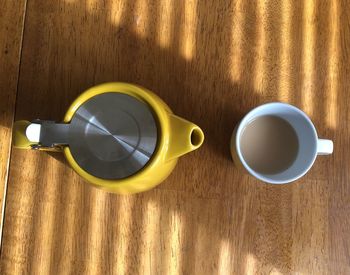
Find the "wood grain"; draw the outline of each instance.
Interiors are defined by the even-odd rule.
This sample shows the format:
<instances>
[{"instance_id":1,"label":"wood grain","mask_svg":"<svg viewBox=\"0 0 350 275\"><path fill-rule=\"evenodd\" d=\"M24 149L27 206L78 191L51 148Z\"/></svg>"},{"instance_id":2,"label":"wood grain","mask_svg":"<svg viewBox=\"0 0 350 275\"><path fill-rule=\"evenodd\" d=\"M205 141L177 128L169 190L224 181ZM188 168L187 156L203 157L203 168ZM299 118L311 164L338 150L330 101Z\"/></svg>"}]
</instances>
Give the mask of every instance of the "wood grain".
<instances>
[{"instance_id":1,"label":"wood grain","mask_svg":"<svg viewBox=\"0 0 350 275\"><path fill-rule=\"evenodd\" d=\"M345 1L238 1L160 1L156 0L54 1L33 0L28 3L15 119L45 119L60 120L73 99L89 86L108 81L125 81L140 84L154 91L168 103L175 113L201 125L206 135L206 141L201 149L182 158L171 176L155 190L132 196L122 196L105 193L90 186L75 174L60 154L12 150L10 173L0 265L3 274L350 274L350 241L349 128L350 24L350 4ZM228 142L234 126L250 108L269 101L289 102L305 110L313 120L320 136L334 139L336 152L330 157L319 157L311 171L302 179L292 184L278 186L264 184L240 172L234 167L229 155Z\"/></svg>"},{"instance_id":2,"label":"wood grain","mask_svg":"<svg viewBox=\"0 0 350 275\"><path fill-rule=\"evenodd\" d=\"M19 70L20 54L22 43L22 37L24 22L25 0L15 1L5 0L0 2L0 210L3 206L3 199L6 193L6 189L8 172L8 168L10 156L11 133L14 117L14 113L16 96ZM0 227L2 227L2 211L1 209L0 218Z\"/></svg>"}]
</instances>

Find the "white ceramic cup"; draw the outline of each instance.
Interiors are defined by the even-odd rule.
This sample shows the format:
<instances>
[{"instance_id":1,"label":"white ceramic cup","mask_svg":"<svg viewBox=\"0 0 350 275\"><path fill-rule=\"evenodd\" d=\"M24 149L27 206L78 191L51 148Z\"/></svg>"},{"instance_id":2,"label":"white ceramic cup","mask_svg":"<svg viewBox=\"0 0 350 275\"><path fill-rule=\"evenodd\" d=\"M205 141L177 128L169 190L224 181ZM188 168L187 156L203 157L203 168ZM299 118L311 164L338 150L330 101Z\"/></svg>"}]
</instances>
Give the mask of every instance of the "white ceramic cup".
<instances>
[{"instance_id":1,"label":"white ceramic cup","mask_svg":"<svg viewBox=\"0 0 350 275\"><path fill-rule=\"evenodd\" d=\"M308 116L301 110L291 105L283 103L270 103L259 106L249 112L240 122L236 127L232 135L230 146L232 158L238 166L242 166L252 175L258 179L268 183L279 184L289 183L298 179L307 173L315 162L317 155L325 155L332 154L333 150L333 143L331 140L319 139L315 127ZM289 123L294 129L297 135L299 143L299 148L296 159L290 167L280 173L269 175L260 173L251 168L244 159L241 150L241 138L243 129L253 120L264 115L270 115L277 116L289 122Z\"/></svg>"}]
</instances>

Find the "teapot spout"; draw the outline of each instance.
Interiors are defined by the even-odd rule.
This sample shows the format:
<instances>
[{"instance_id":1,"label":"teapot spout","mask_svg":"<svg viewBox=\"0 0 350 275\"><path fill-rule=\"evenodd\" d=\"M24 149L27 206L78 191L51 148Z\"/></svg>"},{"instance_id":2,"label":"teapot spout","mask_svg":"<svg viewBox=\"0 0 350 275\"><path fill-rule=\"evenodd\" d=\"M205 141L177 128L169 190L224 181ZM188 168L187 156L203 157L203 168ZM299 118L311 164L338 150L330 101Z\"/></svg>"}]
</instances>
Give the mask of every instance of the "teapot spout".
<instances>
[{"instance_id":1,"label":"teapot spout","mask_svg":"<svg viewBox=\"0 0 350 275\"><path fill-rule=\"evenodd\" d=\"M204 135L202 130L196 125L192 123L173 114L169 114L170 134L170 140L166 157L166 160L170 160L181 156L194 150L195 150L201 146L204 140Z\"/></svg>"}]
</instances>

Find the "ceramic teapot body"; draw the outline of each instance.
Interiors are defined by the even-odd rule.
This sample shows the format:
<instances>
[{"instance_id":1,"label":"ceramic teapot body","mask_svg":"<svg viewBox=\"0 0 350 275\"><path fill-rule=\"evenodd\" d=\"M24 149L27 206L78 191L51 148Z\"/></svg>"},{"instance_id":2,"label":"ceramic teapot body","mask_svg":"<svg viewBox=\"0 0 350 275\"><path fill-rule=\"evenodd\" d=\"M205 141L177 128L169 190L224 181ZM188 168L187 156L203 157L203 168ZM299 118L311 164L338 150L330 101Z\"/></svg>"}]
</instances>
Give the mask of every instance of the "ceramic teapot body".
<instances>
[{"instance_id":1,"label":"ceramic teapot body","mask_svg":"<svg viewBox=\"0 0 350 275\"><path fill-rule=\"evenodd\" d=\"M170 108L156 95L152 92L142 87L136 85L124 83L106 83L91 88L80 95L72 104L66 113L61 128L71 124L77 112L90 100L100 95L114 93L123 94L131 97L146 105L152 113L156 126L156 143L154 143L154 148L148 159L142 168L133 174L123 178L105 178L102 176L97 176L89 172L88 169L79 163L78 159L74 153L73 147L68 144L60 143L43 146L43 142L40 139L43 135L45 124L40 125L40 121L29 122L29 121L19 121L15 122L13 134L13 144L15 148L29 149L33 148L41 150L62 151L71 167L81 176L96 187L101 188L107 191L123 194L137 193L151 189L167 178L174 168L179 157L200 147L204 139L204 135L201 129L196 125L173 114ZM147 127L141 124L137 128ZM54 139L56 134L52 134ZM94 117L93 113L90 117Z\"/></svg>"}]
</instances>

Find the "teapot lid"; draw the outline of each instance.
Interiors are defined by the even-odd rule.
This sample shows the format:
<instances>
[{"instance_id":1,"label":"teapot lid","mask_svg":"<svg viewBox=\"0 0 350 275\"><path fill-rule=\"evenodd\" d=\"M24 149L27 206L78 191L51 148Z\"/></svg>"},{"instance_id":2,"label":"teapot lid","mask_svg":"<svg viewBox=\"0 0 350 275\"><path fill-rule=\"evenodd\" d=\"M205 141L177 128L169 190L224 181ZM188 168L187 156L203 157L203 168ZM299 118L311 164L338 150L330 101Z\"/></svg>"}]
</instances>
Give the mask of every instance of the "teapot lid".
<instances>
[{"instance_id":1,"label":"teapot lid","mask_svg":"<svg viewBox=\"0 0 350 275\"><path fill-rule=\"evenodd\" d=\"M130 176L138 172L145 166L152 156L155 151L157 143L157 125L156 120L149 106L144 102L132 96L126 94L113 92L109 92L97 95L84 102L75 112L67 129L67 142L73 157L80 167L90 174L97 177L105 179L122 179Z\"/></svg>"}]
</instances>

